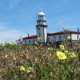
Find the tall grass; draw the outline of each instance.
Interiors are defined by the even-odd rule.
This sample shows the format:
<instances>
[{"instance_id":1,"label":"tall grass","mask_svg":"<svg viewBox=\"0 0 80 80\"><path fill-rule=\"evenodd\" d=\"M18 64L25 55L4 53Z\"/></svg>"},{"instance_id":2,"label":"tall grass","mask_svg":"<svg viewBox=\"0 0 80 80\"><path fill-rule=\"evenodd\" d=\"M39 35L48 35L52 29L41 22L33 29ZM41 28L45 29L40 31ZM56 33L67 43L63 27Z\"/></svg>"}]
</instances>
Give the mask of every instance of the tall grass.
<instances>
[{"instance_id":1,"label":"tall grass","mask_svg":"<svg viewBox=\"0 0 80 80\"><path fill-rule=\"evenodd\" d=\"M19 44L9 43L5 44L1 44L0 47L0 80L80 80L80 44L79 42L75 44L71 47L71 43L70 45L68 41L66 42L61 44L60 47L61 48L51 47L50 45L46 46L42 44L35 43L35 45Z\"/></svg>"}]
</instances>

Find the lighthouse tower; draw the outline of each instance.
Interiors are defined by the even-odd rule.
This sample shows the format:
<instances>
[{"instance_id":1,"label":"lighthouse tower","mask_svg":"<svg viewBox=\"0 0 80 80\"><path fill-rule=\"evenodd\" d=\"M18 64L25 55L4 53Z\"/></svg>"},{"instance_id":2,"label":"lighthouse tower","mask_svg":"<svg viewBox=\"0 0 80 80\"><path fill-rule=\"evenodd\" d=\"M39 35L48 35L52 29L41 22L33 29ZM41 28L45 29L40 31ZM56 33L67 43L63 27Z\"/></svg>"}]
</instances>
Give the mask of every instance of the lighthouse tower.
<instances>
[{"instance_id":1,"label":"lighthouse tower","mask_svg":"<svg viewBox=\"0 0 80 80\"><path fill-rule=\"evenodd\" d=\"M42 38L42 42L47 42L47 26L46 21L45 14L42 10L42 8L38 14L38 16L36 28L37 37L41 37Z\"/></svg>"}]
</instances>

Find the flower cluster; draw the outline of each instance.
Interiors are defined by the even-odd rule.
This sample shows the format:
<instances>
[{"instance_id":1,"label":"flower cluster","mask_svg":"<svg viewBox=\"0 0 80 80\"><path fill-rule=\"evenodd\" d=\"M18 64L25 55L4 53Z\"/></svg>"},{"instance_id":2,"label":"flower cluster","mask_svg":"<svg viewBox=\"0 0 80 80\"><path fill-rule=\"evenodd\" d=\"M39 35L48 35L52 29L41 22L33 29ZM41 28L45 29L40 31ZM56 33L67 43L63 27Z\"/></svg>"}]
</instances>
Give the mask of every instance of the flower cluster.
<instances>
[{"instance_id":1,"label":"flower cluster","mask_svg":"<svg viewBox=\"0 0 80 80\"><path fill-rule=\"evenodd\" d=\"M80 63L80 57L79 52L80 54L80 48L79 44L78 44L75 49L75 45L71 48L70 46L70 49L68 44L61 44L60 43L59 48L51 46L50 45L46 46L42 44L35 42L35 44L33 45L15 44L11 42L12 43L0 44L0 80L80 80L80 67L79 69Z\"/></svg>"}]
</instances>

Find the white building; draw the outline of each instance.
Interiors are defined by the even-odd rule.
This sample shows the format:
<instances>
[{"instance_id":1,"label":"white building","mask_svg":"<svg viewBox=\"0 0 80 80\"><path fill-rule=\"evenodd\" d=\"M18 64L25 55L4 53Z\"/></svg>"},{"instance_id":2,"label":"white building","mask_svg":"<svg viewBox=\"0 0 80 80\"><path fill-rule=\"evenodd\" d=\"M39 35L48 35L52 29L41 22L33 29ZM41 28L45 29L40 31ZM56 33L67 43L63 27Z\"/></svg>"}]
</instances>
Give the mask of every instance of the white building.
<instances>
[{"instance_id":1,"label":"white building","mask_svg":"<svg viewBox=\"0 0 80 80\"><path fill-rule=\"evenodd\" d=\"M45 42L51 42L55 40L57 43L57 41L61 41L65 40L65 36L67 35L70 36L72 41L75 41L80 39L80 31L78 30L79 31L75 31L63 30L58 32L52 33L47 33L47 26L48 28L46 21L45 14L41 9L40 12L39 11L38 16L36 28L36 35L29 35L28 33L28 36L23 38L23 42L27 44L35 44L33 43L38 42L37 38L39 37L43 40L40 41Z\"/></svg>"}]
</instances>

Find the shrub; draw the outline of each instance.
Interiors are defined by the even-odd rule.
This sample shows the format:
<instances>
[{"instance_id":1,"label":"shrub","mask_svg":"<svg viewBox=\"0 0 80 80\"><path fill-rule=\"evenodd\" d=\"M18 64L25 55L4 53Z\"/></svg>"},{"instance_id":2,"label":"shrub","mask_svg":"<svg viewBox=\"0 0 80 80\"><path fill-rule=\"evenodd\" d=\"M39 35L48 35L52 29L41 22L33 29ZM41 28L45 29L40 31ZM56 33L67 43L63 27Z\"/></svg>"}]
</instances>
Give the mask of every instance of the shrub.
<instances>
[{"instance_id":1,"label":"shrub","mask_svg":"<svg viewBox=\"0 0 80 80\"><path fill-rule=\"evenodd\" d=\"M77 47L75 44L73 47L69 47L69 44L65 42L63 45L63 42L60 46L60 48L53 47L49 46L44 46L43 44L39 44L39 46L37 42L35 45L29 45L25 44L27 45L21 44L4 44L4 46L0 46L0 80L80 80L80 59L79 61L80 57L80 43L78 43Z\"/></svg>"}]
</instances>

